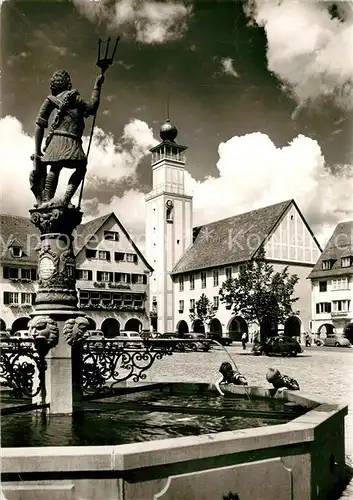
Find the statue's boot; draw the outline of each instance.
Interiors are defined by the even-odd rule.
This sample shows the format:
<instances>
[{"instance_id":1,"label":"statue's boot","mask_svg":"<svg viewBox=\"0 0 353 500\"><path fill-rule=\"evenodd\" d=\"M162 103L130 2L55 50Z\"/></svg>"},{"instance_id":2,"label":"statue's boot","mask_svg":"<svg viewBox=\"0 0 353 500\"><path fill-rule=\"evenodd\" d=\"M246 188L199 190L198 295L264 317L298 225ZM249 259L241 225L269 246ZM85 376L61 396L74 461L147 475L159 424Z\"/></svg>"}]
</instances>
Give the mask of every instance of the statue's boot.
<instances>
[{"instance_id":1,"label":"statue's boot","mask_svg":"<svg viewBox=\"0 0 353 500\"><path fill-rule=\"evenodd\" d=\"M66 191L63 198L63 204L64 206L68 206L71 204L71 200L75 193L78 187L72 184L69 184L67 187Z\"/></svg>"},{"instance_id":2,"label":"statue's boot","mask_svg":"<svg viewBox=\"0 0 353 500\"><path fill-rule=\"evenodd\" d=\"M75 193L84 177L86 170L86 165L83 165L77 168L76 168L75 172L71 175L63 200L63 205L67 207L70 203Z\"/></svg>"},{"instance_id":3,"label":"statue's boot","mask_svg":"<svg viewBox=\"0 0 353 500\"><path fill-rule=\"evenodd\" d=\"M47 202L53 198L58 184L59 173L51 171L47 174L47 176L45 181L45 185L43 195L43 202Z\"/></svg>"}]
</instances>

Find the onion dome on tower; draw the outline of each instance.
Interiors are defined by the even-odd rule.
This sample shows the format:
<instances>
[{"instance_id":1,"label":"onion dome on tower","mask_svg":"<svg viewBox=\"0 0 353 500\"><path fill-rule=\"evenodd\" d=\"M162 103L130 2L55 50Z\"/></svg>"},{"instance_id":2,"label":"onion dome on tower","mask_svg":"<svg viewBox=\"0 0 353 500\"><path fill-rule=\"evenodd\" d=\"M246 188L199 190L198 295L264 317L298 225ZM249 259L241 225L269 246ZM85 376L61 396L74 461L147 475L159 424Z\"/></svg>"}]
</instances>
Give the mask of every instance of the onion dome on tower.
<instances>
[{"instance_id":1,"label":"onion dome on tower","mask_svg":"<svg viewBox=\"0 0 353 500\"><path fill-rule=\"evenodd\" d=\"M169 117L161 127L160 130L160 137L162 141L166 141L175 142L178 132L177 128L172 124L171 123Z\"/></svg>"}]
</instances>

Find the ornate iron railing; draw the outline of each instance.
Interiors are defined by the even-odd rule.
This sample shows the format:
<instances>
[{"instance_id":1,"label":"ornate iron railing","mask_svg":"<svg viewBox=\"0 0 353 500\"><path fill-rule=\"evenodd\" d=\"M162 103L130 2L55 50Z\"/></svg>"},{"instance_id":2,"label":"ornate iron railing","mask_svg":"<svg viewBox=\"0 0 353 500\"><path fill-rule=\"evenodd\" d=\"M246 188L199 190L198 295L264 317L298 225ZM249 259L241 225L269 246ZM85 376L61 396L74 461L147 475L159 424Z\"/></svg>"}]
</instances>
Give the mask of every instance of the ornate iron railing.
<instances>
[{"instance_id":1,"label":"ornate iron railing","mask_svg":"<svg viewBox=\"0 0 353 500\"><path fill-rule=\"evenodd\" d=\"M37 348L33 339L15 339L11 339L1 340L0 349L0 379L2 387L10 389L12 397L19 398L33 398L45 390L45 372L47 365L44 355Z\"/></svg>"},{"instance_id":2,"label":"ornate iron railing","mask_svg":"<svg viewBox=\"0 0 353 500\"><path fill-rule=\"evenodd\" d=\"M183 352L188 349L195 350L196 344L204 351L209 349L212 339L156 339L119 337L114 339L98 338L87 338L77 348L73 349L74 364L78 370L82 392L89 395L105 395L113 392L119 383L130 379L135 382L146 380L146 372L157 361L176 352ZM45 373L47 366L45 356L38 343L31 339L12 339L1 340L0 363L0 379L2 386L11 390L12 397L21 398L32 398L41 393L43 402L45 402Z\"/></svg>"},{"instance_id":3,"label":"ornate iron railing","mask_svg":"<svg viewBox=\"0 0 353 500\"><path fill-rule=\"evenodd\" d=\"M115 387L120 383L129 379L136 382L146 379L146 372L155 362L178 351L184 351L187 345L193 345L200 342L194 339L146 339L117 338L113 339L88 339L84 342L81 353L81 385L85 394L99 394L113 392ZM202 344L205 350L208 348L212 340L203 339Z\"/></svg>"}]
</instances>

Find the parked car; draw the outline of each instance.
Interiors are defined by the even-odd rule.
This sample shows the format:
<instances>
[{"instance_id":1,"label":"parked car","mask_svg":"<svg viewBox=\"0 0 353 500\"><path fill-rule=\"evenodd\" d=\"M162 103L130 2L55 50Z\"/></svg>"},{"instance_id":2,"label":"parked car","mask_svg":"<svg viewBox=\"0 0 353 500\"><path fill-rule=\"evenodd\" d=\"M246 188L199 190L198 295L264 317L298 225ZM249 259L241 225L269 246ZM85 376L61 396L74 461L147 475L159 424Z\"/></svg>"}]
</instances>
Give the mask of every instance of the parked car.
<instances>
[{"instance_id":1,"label":"parked car","mask_svg":"<svg viewBox=\"0 0 353 500\"><path fill-rule=\"evenodd\" d=\"M131 348L138 348L143 347L143 339L139 333L135 331L124 331L119 333L120 336L125 336L127 337L132 341L127 343L126 342L125 346Z\"/></svg>"},{"instance_id":2,"label":"parked car","mask_svg":"<svg viewBox=\"0 0 353 500\"><path fill-rule=\"evenodd\" d=\"M33 340L33 338L29 330L18 330L12 335L11 336L12 339L25 340L23 339ZM21 342L21 346L24 347L34 347L33 343L31 342Z\"/></svg>"},{"instance_id":3,"label":"parked car","mask_svg":"<svg viewBox=\"0 0 353 500\"><path fill-rule=\"evenodd\" d=\"M9 342L7 342L10 338L10 336L8 332L4 331L0 331L0 347L5 347L9 346Z\"/></svg>"},{"instance_id":4,"label":"parked car","mask_svg":"<svg viewBox=\"0 0 353 500\"><path fill-rule=\"evenodd\" d=\"M216 333L210 333L212 334L208 334L207 338L217 341L219 343L224 346L228 346L232 344L233 340L229 337L226 337Z\"/></svg>"},{"instance_id":5,"label":"parked car","mask_svg":"<svg viewBox=\"0 0 353 500\"><path fill-rule=\"evenodd\" d=\"M299 353L303 352L302 348L298 342L294 339L290 337L284 336L276 336L268 339L263 343L258 344L254 344L253 351L255 355L265 354L269 356L274 355L291 356L295 356Z\"/></svg>"},{"instance_id":6,"label":"parked car","mask_svg":"<svg viewBox=\"0 0 353 500\"><path fill-rule=\"evenodd\" d=\"M324 346L337 347L351 347L351 344L347 338L333 334L328 334L324 340L323 344Z\"/></svg>"},{"instance_id":7,"label":"parked car","mask_svg":"<svg viewBox=\"0 0 353 500\"><path fill-rule=\"evenodd\" d=\"M193 351L197 351L201 350L204 352L206 352L210 350L210 342L204 342L202 341L206 340L206 335L202 333L190 332L186 334L179 335L179 338L189 339L193 339L196 341L191 343L185 344L185 347Z\"/></svg>"}]
</instances>

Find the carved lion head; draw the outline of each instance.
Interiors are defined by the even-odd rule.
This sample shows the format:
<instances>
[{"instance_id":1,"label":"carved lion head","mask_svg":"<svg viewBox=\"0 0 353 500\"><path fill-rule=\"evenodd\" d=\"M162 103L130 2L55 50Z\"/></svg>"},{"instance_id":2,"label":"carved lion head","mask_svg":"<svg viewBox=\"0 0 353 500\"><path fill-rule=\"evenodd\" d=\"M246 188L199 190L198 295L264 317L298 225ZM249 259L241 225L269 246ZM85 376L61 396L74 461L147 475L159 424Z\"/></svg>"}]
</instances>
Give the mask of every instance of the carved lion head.
<instances>
[{"instance_id":1,"label":"carved lion head","mask_svg":"<svg viewBox=\"0 0 353 500\"><path fill-rule=\"evenodd\" d=\"M45 339L48 350L54 347L58 344L59 338L59 329L56 321L48 316L36 316L31 319L28 325L29 330L34 339Z\"/></svg>"},{"instance_id":2,"label":"carved lion head","mask_svg":"<svg viewBox=\"0 0 353 500\"><path fill-rule=\"evenodd\" d=\"M77 318L66 320L63 330L63 334L65 338L67 343L71 346L83 340L84 335L89 328L90 324L88 320L84 317L77 317Z\"/></svg>"}]
</instances>

